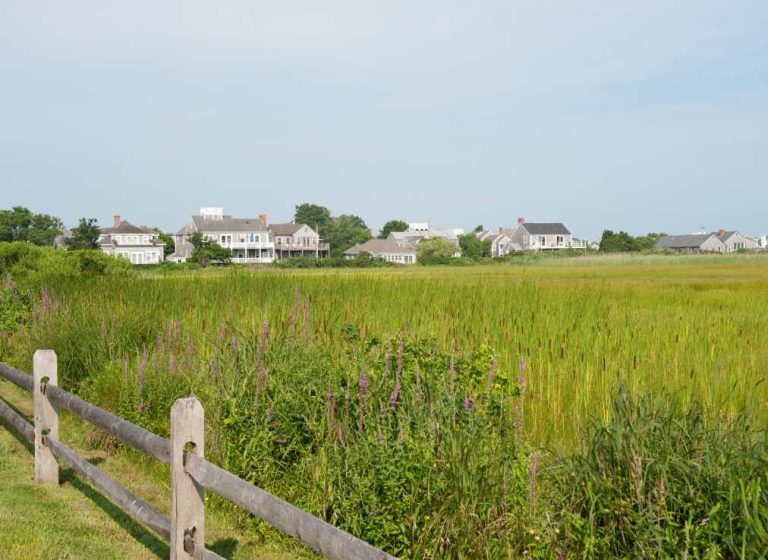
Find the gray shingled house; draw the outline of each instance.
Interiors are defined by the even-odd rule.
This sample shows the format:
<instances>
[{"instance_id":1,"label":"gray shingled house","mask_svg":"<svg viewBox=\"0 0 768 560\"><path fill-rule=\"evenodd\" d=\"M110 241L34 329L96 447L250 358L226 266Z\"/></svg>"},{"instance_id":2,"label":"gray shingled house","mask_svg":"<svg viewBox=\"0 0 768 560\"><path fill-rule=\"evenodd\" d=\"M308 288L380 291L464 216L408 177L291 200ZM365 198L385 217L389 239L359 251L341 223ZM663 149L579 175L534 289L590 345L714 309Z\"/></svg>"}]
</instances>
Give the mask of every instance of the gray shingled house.
<instances>
[{"instance_id":1,"label":"gray shingled house","mask_svg":"<svg viewBox=\"0 0 768 560\"><path fill-rule=\"evenodd\" d=\"M135 265L157 264L164 260L164 244L160 241L157 233L149 228L136 226L125 220L122 220L120 215L115 215L113 227L105 228L100 228L100 234L97 242L100 250L105 253L113 256L125 258Z\"/></svg>"},{"instance_id":2,"label":"gray shingled house","mask_svg":"<svg viewBox=\"0 0 768 560\"><path fill-rule=\"evenodd\" d=\"M737 231L728 231L724 229L720 229L716 234L718 238L722 241L726 248L725 252L733 252L741 249L752 250L757 250L759 246L757 239L746 236Z\"/></svg>"},{"instance_id":3,"label":"gray shingled house","mask_svg":"<svg viewBox=\"0 0 768 560\"><path fill-rule=\"evenodd\" d=\"M521 250L545 251L578 248L583 248L583 243L574 240L571 233L563 223L526 222L525 218L520 217L518 221L518 226L507 234L513 244L520 247Z\"/></svg>"},{"instance_id":4,"label":"gray shingled house","mask_svg":"<svg viewBox=\"0 0 768 560\"><path fill-rule=\"evenodd\" d=\"M223 208L202 208L199 215L192 215L187 224L174 235L175 251L168 259L177 262L185 262L191 255L193 248L189 242L189 236L196 232L200 233L232 251L232 262L253 264L260 263L272 263L275 257L275 244L268 226L266 214L262 214L257 218L235 218L230 215L223 215Z\"/></svg>"},{"instance_id":5,"label":"gray shingled house","mask_svg":"<svg viewBox=\"0 0 768 560\"><path fill-rule=\"evenodd\" d=\"M275 245L275 255L277 259L283 259L298 256L306 256L316 258L324 258L329 256L330 248L330 244L321 242L318 232L306 224L286 223L279 224L270 224L269 229L272 235Z\"/></svg>"},{"instance_id":6,"label":"gray shingled house","mask_svg":"<svg viewBox=\"0 0 768 560\"><path fill-rule=\"evenodd\" d=\"M680 235L665 236L658 239L654 248L661 250L672 250L685 253L708 252L726 252L726 246L715 233L704 233L700 234Z\"/></svg>"},{"instance_id":7,"label":"gray shingled house","mask_svg":"<svg viewBox=\"0 0 768 560\"><path fill-rule=\"evenodd\" d=\"M399 242L391 238L385 239L371 239L363 243L354 246L347 250L343 254L346 260L350 260L355 258L362 253L367 253L374 257L380 258L390 262L402 264L412 264L416 262L417 258L416 247L409 242Z\"/></svg>"}]
</instances>

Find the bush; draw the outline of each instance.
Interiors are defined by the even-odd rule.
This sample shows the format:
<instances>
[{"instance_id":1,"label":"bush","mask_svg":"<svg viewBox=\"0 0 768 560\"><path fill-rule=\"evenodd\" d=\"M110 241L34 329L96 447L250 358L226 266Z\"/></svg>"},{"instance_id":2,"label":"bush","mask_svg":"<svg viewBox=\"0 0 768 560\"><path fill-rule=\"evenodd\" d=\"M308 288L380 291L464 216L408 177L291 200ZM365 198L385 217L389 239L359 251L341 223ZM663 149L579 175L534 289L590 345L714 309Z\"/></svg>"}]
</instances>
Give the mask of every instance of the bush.
<instances>
[{"instance_id":1,"label":"bush","mask_svg":"<svg viewBox=\"0 0 768 560\"><path fill-rule=\"evenodd\" d=\"M564 549L576 557L628 557L755 558L764 556L768 542L768 448L764 431L755 432L746 416L708 421L701 406L694 404L684 407L667 397L631 396L621 389L614 401L608 423L596 423L587 430L583 450L566 463L560 483L565 500L563 512Z\"/></svg>"}]
</instances>

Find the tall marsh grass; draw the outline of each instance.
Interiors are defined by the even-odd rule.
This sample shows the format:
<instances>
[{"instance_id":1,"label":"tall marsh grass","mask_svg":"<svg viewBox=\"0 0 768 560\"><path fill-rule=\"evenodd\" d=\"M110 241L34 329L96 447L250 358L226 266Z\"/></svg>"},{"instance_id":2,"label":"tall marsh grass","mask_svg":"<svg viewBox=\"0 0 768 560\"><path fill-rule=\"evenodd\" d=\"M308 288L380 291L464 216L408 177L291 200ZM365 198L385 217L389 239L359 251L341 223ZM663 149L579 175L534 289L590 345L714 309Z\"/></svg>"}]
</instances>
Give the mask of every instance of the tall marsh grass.
<instances>
[{"instance_id":1,"label":"tall marsh grass","mask_svg":"<svg viewBox=\"0 0 768 560\"><path fill-rule=\"evenodd\" d=\"M175 398L195 393L206 407L211 457L246 479L404 558L604 557L672 556L749 558L766 545L765 421L768 308L768 259L749 257L719 259L575 259L567 265L324 271L221 270L82 277L51 275L26 282L32 306L26 321L5 343L1 359L26 368L36 347L58 351L61 384L155 432L166 433L169 406Z\"/></svg>"}]
</instances>

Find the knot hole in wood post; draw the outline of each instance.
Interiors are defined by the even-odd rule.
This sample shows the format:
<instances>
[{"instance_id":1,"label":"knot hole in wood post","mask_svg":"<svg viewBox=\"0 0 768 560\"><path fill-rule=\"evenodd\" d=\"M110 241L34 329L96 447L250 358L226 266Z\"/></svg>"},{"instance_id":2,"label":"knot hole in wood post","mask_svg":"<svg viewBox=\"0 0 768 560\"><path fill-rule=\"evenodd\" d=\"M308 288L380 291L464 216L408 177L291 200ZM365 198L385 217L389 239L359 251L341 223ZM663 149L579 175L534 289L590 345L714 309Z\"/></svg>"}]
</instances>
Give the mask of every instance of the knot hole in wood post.
<instances>
[{"instance_id":1,"label":"knot hole in wood post","mask_svg":"<svg viewBox=\"0 0 768 560\"><path fill-rule=\"evenodd\" d=\"M193 453L203 458L204 450L204 412L201 404L195 397L176 400L171 410L171 560L187 560L201 557L205 541L204 504L204 489L185 470L185 453Z\"/></svg>"}]
</instances>

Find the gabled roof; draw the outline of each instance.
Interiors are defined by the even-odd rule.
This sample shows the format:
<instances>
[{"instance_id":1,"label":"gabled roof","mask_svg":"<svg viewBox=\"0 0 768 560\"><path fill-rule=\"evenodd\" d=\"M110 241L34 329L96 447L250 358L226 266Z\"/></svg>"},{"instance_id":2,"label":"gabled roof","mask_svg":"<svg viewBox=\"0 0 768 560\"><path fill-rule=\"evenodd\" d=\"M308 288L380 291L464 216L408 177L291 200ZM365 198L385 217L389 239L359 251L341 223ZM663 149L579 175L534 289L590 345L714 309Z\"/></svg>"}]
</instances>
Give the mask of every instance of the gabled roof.
<instances>
[{"instance_id":1,"label":"gabled roof","mask_svg":"<svg viewBox=\"0 0 768 560\"><path fill-rule=\"evenodd\" d=\"M274 235L283 236L287 236L295 234L298 230L302 228L306 224L296 223L281 223L277 224L270 224L269 228L273 233Z\"/></svg>"},{"instance_id":2,"label":"gabled roof","mask_svg":"<svg viewBox=\"0 0 768 560\"><path fill-rule=\"evenodd\" d=\"M127 221L123 220L118 227L100 228L100 232L104 235L113 234L156 234L152 229L136 226Z\"/></svg>"},{"instance_id":3,"label":"gabled roof","mask_svg":"<svg viewBox=\"0 0 768 560\"><path fill-rule=\"evenodd\" d=\"M409 244L401 244L394 240L389 239L372 239L365 242L354 246L343 253L346 255L356 255L363 252L374 254L390 253L391 254L416 254L415 247Z\"/></svg>"},{"instance_id":4,"label":"gabled roof","mask_svg":"<svg viewBox=\"0 0 768 560\"><path fill-rule=\"evenodd\" d=\"M570 235L571 232L565 227L563 223L545 223L525 222L520 225L532 235Z\"/></svg>"},{"instance_id":5,"label":"gabled roof","mask_svg":"<svg viewBox=\"0 0 768 560\"><path fill-rule=\"evenodd\" d=\"M223 215L221 219L205 219L200 215L194 215L190 218L198 232L241 232L264 231L265 227L259 218L234 218L230 215ZM178 233L189 233L187 226Z\"/></svg>"},{"instance_id":6,"label":"gabled roof","mask_svg":"<svg viewBox=\"0 0 768 560\"><path fill-rule=\"evenodd\" d=\"M700 248L708 239L713 237L719 240L716 234L708 233L702 234L680 235L665 236L658 239L655 246L660 249L669 248Z\"/></svg>"}]
</instances>

